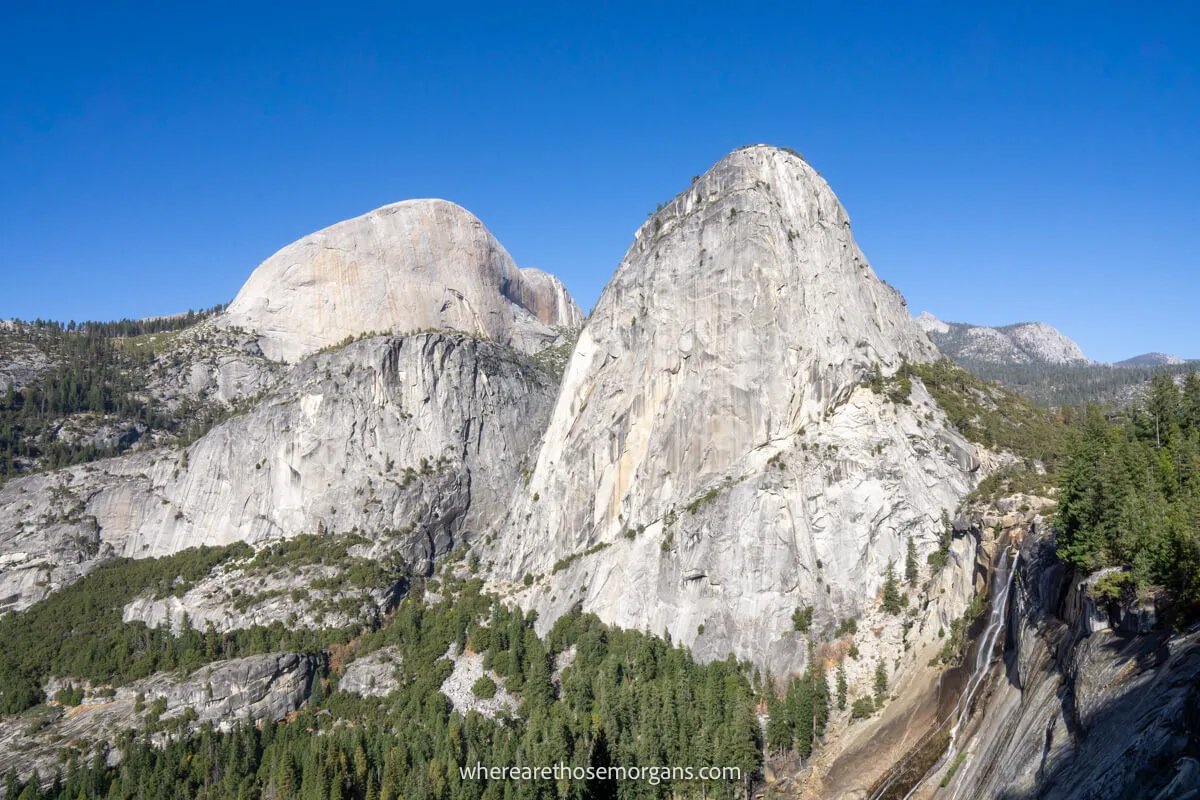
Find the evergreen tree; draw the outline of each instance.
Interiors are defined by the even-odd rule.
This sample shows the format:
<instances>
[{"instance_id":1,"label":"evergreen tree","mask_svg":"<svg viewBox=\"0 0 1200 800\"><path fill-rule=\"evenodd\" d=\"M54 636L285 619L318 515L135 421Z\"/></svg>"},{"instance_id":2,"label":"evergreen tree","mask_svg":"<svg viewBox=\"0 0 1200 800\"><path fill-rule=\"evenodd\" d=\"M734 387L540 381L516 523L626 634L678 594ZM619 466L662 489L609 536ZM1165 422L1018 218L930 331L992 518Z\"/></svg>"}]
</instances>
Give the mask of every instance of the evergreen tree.
<instances>
[{"instance_id":1,"label":"evergreen tree","mask_svg":"<svg viewBox=\"0 0 1200 800\"><path fill-rule=\"evenodd\" d=\"M807 759L813 751L814 733L813 723L814 715L812 684L803 677L794 677L790 683L786 699L787 712L793 727L796 751L803 758Z\"/></svg>"},{"instance_id":2,"label":"evergreen tree","mask_svg":"<svg viewBox=\"0 0 1200 800\"><path fill-rule=\"evenodd\" d=\"M884 586L883 591L883 609L888 612L895 614L900 613L902 608L901 595L898 583L893 560L889 559L886 569Z\"/></svg>"},{"instance_id":3,"label":"evergreen tree","mask_svg":"<svg viewBox=\"0 0 1200 800\"><path fill-rule=\"evenodd\" d=\"M1160 447L1170 442L1172 429L1179 423L1179 416L1181 409L1181 400L1179 388L1172 377L1164 374L1158 374L1152 378L1149 396L1145 410L1153 429L1155 446Z\"/></svg>"},{"instance_id":4,"label":"evergreen tree","mask_svg":"<svg viewBox=\"0 0 1200 800\"><path fill-rule=\"evenodd\" d=\"M844 664L839 661L836 677L837 684L836 688L837 694L837 706L839 710L845 710L847 702L847 693L848 687Z\"/></svg>"},{"instance_id":5,"label":"evergreen tree","mask_svg":"<svg viewBox=\"0 0 1200 800\"><path fill-rule=\"evenodd\" d=\"M919 568L915 540L915 536L909 535L907 543L905 569L906 579L910 586L916 586L919 579Z\"/></svg>"},{"instance_id":6,"label":"evergreen tree","mask_svg":"<svg viewBox=\"0 0 1200 800\"><path fill-rule=\"evenodd\" d=\"M814 613L814 607L810 605L808 606L799 607L794 610L792 619L793 623L793 627L795 631L807 634L811 627Z\"/></svg>"},{"instance_id":7,"label":"evergreen tree","mask_svg":"<svg viewBox=\"0 0 1200 800\"><path fill-rule=\"evenodd\" d=\"M1181 423L1185 433L1193 437L1200 433L1200 374L1193 368L1188 374L1185 379L1182 392Z\"/></svg>"},{"instance_id":8,"label":"evergreen tree","mask_svg":"<svg viewBox=\"0 0 1200 800\"><path fill-rule=\"evenodd\" d=\"M794 729L785 707L771 692L767 697L767 707L768 719L766 733L768 747L775 753L786 752L792 748L794 741Z\"/></svg>"},{"instance_id":9,"label":"evergreen tree","mask_svg":"<svg viewBox=\"0 0 1200 800\"><path fill-rule=\"evenodd\" d=\"M813 658L810 662L810 678L813 688L813 727L815 736L819 738L824 735L826 727L830 714L830 695L824 663L820 658Z\"/></svg>"},{"instance_id":10,"label":"evergreen tree","mask_svg":"<svg viewBox=\"0 0 1200 800\"><path fill-rule=\"evenodd\" d=\"M296 797L296 764L293 752L289 749L283 752L277 763L274 778L279 800L291 800Z\"/></svg>"},{"instance_id":11,"label":"evergreen tree","mask_svg":"<svg viewBox=\"0 0 1200 800\"><path fill-rule=\"evenodd\" d=\"M874 678L875 701L876 707L881 707L886 699L888 686L888 677L886 668L882 660L877 662Z\"/></svg>"}]
</instances>

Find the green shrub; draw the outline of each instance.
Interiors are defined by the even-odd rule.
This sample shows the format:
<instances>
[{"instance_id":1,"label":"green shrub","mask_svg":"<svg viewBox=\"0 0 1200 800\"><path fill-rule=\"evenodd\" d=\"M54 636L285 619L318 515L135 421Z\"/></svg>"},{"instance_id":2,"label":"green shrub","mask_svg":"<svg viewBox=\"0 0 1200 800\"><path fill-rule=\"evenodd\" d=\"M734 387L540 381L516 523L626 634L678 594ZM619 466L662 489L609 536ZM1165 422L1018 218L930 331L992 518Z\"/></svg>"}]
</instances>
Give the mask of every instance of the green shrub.
<instances>
[{"instance_id":1,"label":"green shrub","mask_svg":"<svg viewBox=\"0 0 1200 800\"><path fill-rule=\"evenodd\" d=\"M795 609L792 617L793 627L795 631L807 634L810 630L813 619L814 609L812 605L801 607Z\"/></svg>"},{"instance_id":2,"label":"green shrub","mask_svg":"<svg viewBox=\"0 0 1200 800\"><path fill-rule=\"evenodd\" d=\"M77 706L82 702L85 692L81 689L77 689L69 682L67 686L59 690L55 696L55 700L62 705L73 706Z\"/></svg>"},{"instance_id":3,"label":"green shrub","mask_svg":"<svg viewBox=\"0 0 1200 800\"><path fill-rule=\"evenodd\" d=\"M497 691L496 683L487 675L482 675L476 680L472 686L472 692L478 698L486 700L494 697Z\"/></svg>"},{"instance_id":4,"label":"green shrub","mask_svg":"<svg viewBox=\"0 0 1200 800\"><path fill-rule=\"evenodd\" d=\"M950 782L965 759L968 753L963 752L958 754L951 764L946 774L942 780L939 786L944 787L948 786Z\"/></svg>"},{"instance_id":5,"label":"green shrub","mask_svg":"<svg viewBox=\"0 0 1200 800\"><path fill-rule=\"evenodd\" d=\"M864 719L869 717L875 712L875 706L873 698L869 695L855 699L851 707L851 719Z\"/></svg>"}]
</instances>

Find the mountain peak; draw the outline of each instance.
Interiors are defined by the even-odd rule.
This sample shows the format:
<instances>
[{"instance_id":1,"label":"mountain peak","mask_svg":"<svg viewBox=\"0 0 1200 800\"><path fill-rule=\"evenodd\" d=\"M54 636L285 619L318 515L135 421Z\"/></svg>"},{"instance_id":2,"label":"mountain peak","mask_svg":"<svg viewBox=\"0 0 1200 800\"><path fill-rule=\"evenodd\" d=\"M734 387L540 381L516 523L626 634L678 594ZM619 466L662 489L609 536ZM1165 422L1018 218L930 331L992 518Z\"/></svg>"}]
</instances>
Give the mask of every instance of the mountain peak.
<instances>
[{"instance_id":1,"label":"mountain peak","mask_svg":"<svg viewBox=\"0 0 1200 800\"><path fill-rule=\"evenodd\" d=\"M1152 352L1139 355L1116 363L1116 366L1125 367L1156 366L1173 366L1187 363L1186 360L1174 355L1158 352Z\"/></svg>"},{"instance_id":2,"label":"mountain peak","mask_svg":"<svg viewBox=\"0 0 1200 800\"><path fill-rule=\"evenodd\" d=\"M535 606L547 624L581 599L572 587L588 584L583 606L615 624L659 631L665 626L684 643L695 643L697 626L706 627L705 658L732 652L780 664L806 657L793 638L783 636L797 602L820 603L830 618L855 614L883 574L889 552L899 553L900 534L923 528L968 488L964 466L973 459L956 435L921 417L866 387L874 375L891 376L904 364L936 359L936 349L907 312L902 296L875 275L850 233L849 218L824 180L799 157L776 148L758 146L732 152L649 217L599 299L565 370L560 394L531 476L493 542L497 578L560 574L520 602ZM919 462L935 478L910 487L886 484L893 466L866 474L860 467L878 457L889 464ZM813 582L819 562L860 588L832 598ZM845 454L844 459L810 460L809 450ZM692 595L710 598L697 608Z\"/></svg>"},{"instance_id":3,"label":"mountain peak","mask_svg":"<svg viewBox=\"0 0 1200 800\"><path fill-rule=\"evenodd\" d=\"M256 269L230 306L221 324L257 332L263 352L272 359L290 361L363 333L453 329L489 338L525 351L534 351L556 337L555 327L578 328L583 316L560 282L543 272L519 270L508 253L473 214L454 203L438 199L418 199L391 204L315 232L279 250Z\"/></svg>"},{"instance_id":4,"label":"mountain peak","mask_svg":"<svg viewBox=\"0 0 1200 800\"><path fill-rule=\"evenodd\" d=\"M944 353L955 361L1002 365L1007 364L1033 364L1040 363L1062 365L1090 363L1078 344L1045 322L1023 322L1000 327L979 326L966 323L945 322L928 312L922 312L916 321Z\"/></svg>"}]
</instances>

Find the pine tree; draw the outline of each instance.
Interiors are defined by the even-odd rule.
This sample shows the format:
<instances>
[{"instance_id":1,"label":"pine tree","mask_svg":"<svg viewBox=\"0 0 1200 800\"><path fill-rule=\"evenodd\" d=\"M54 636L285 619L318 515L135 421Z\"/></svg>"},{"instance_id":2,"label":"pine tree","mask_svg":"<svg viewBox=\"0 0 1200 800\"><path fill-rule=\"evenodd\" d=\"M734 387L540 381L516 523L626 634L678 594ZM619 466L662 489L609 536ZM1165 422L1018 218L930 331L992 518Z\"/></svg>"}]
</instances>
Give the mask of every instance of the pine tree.
<instances>
[{"instance_id":1,"label":"pine tree","mask_svg":"<svg viewBox=\"0 0 1200 800\"><path fill-rule=\"evenodd\" d=\"M748 796L747 790L754 776L758 774L761 766L759 732L759 728L751 706L748 702L744 702L740 699L734 700L733 717L729 732L729 742L726 752L727 763L740 769L743 780L743 796Z\"/></svg>"},{"instance_id":2,"label":"pine tree","mask_svg":"<svg viewBox=\"0 0 1200 800\"><path fill-rule=\"evenodd\" d=\"M836 680L837 684L836 690L837 692L837 706L839 710L845 710L847 702L847 693L848 687L844 664L839 662L837 670Z\"/></svg>"},{"instance_id":3,"label":"pine tree","mask_svg":"<svg viewBox=\"0 0 1200 800\"><path fill-rule=\"evenodd\" d=\"M1185 432L1189 435L1195 435L1200 433L1200 376L1195 369L1191 369L1184 381L1182 396L1181 417L1181 424Z\"/></svg>"},{"instance_id":4,"label":"pine tree","mask_svg":"<svg viewBox=\"0 0 1200 800\"><path fill-rule=\"evenodd\" d=\"M813 723L814 719L813 690L812 684L804 677L792 678L786 700L787 712L794 729L795 747L800 756L806 759L812 754L814 735Z\"/></svg>"},{"instance_id":5,"label":"pine tree","mask_svg":"<svg viewBox=\"0 0 1200 800\"><path fill-rule=\"evenodd\" d=\"M874 677L875 703L877 707L882 707L887 695L888 681L887 671L882 659L877 664Z\"/></svg>"},{"instance_id":6,"label":"pine tree","mask_svg":"<svg viewBox=\"0 0 1200 800\"><path fill-rule=\"evenodd\" d=\"M1179 416L1181 408L1181 400L1179 388L1171 375L1159 374L1152 377L1150 392L1146 405L1146 411L1153 426L1155 446L1160 448L1169 442L1172 428L1179 423Z\"/></svg>"},{"instance_id":7,"label":"pine tree","mask_svg":"<svg viewBox=\"0 0 1200 800\"><path fill-rule=\"evenodd\" d=\"M204 638L204 654L206 659L210 661L216 660L220 654L220 638L217 633L213 622L210 619L206 624Z\"/></svg>"},{"instance_id":8,"label":"pine tree","mask_svg":"<svg viewBox=\"0 0 1200 800\"><path fill-rule=\"evenodd\" d=\"M915 536L909 535L907 543L905 569L906 579L910 586L916 586L919 579L919 568L917 556L917 551L915 543Z\"/></svg>"},{"instance_id":9,"label":"pine tree","mask_svg":"<svg viewBox=\"0 0 1200 800\"><path fill-rule=\"evenodd\" d=\"M810 664L810 680L813 686L813 726L815 736L819 738L824 735L826 727L830 714L830 694L823 660L819 658L813 658Z\"/></svg>"},{"instance_id":10,"label":"pine tree","mask_svg":"<svg viewBox=\"0 0 1200 800\"><path fill-rule=\"evenodd\" d=\"M901 600L901 595L895 571L894 561L889 559L885 574L885 579L883 593L883 609L888 612L894 614L900 613L902 607Z\"/></svg>"},{"instance_id":11,"label":"pine tree","mask_svg":"<svg viewBox=\"0 0 1200 800\"><path fill-rule=\"evenodd\" d=\"M783 704L771 692L767 697L767 706L768 720L766 729L767 745L774 753L781 753L791 749L794 742L794 734L793 727Z\"/></svg>"},{"instance_id":12,"label":"pine tree","mask_svg":"<svg viewBox=\"0 0 1200 800\"><path fill-rule=\"evenodd\" d=\"M810 630L813 619L814 611L814 607L810 605L808 606L798 607L794 610L792 618L793 626L795 631L807 634Z\"/></svg>"}]
</instances>

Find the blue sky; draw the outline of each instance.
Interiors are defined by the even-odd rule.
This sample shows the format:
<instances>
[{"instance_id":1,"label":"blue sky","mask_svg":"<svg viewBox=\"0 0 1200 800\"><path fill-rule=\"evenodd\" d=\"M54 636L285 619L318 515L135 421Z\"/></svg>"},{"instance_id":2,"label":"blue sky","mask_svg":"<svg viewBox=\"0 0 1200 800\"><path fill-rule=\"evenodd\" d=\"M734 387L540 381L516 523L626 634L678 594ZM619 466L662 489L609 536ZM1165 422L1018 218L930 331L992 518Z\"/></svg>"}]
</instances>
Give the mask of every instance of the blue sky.
<instances>
[{"instance_id":1,"label":"blue sky","mask_svg":"<svg viewBox=\"0 0 1200 800\"><path fill-rule=\"evenodd\" d=\"M612 4L343 4L325 7L294 4L23 4L5 9L0 63L0 317L75 319L154 315L229 301L255 266L280 247L310 231L400 199L437 196L456 201L477 214L521 264L558 273L585 308L593 304L647 212L729 151L746 143L765 142L798 149L830 182L850 213L856 237L878 274L905 293L914 311L929 309L945 319L990 324L1043 319L1073 336L1093 359L1114 360L1153 349L1200 357L1200 4L1009 3Z\"/></svg>"}]
</instances>

